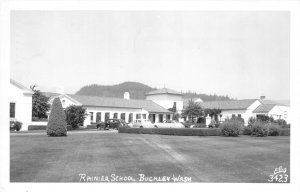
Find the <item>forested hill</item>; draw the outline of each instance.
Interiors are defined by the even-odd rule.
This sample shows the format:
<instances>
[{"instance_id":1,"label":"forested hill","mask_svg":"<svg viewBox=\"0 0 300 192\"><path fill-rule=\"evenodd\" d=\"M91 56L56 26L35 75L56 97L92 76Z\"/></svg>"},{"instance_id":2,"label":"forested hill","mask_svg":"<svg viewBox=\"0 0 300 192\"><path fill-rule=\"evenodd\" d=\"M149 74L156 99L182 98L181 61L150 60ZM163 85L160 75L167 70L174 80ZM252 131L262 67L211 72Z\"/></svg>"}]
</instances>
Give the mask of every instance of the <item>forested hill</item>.
<instances>
[{"instance_id":1,"label":"forested hill","mask_svg":"<svg viewBox=\"0 0 300 192\"><path fill-rule=\"evenodd\" d=\"M95 84L89 85L83 87L78 91L75 93L78 95L96 96L105 97L112 97L123 98L124 92L129 92L130 94L130 98L133 99L145 99L145 93L152 91L156 89L144 84L136 82L125 82L120 84L114 85L99 85ZM195 92L188 92L186 93L182 93L184 94L184 98L200 98L204 101L229 100L231 99L227 96L212 95L193 93Z\"/></svg>"},{"instance_id":2,"label":"forested hill","mask_svg":"<svg viewBox=\"0 0 300 192\"><path fill-rule=\"evenodd\" d=\"M154 89L141 83L135 82L125 82L120 84L114 85L107 85L109 86L104 85L100 85L94 84L85 86L80 89L76 94L79 95L96 96L105 97L114 97L123 98L124 94L124 92L129 92L130 94L130 98L133 99L144 99L145 97L145 93L149 92L156 89Z\"/></svg>"}]
</instances>

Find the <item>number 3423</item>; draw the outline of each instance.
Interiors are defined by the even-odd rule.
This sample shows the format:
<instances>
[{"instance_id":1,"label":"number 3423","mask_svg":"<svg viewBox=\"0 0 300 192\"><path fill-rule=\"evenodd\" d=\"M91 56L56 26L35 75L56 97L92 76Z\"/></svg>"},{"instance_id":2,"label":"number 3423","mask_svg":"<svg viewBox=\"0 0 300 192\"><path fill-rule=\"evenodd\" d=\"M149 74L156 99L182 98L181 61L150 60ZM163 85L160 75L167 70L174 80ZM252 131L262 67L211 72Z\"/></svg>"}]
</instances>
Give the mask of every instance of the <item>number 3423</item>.
<instances>
[{"instance_id":1,"label":"number 3423","mask_svg":"<svg viewBox=\"0 0 300 192\"><path fill-rule=\"evenodd\" d=\"M288 175L286 174L283 175L283 174L278 175L279 174L274 175L270 175L269 178L271 178L267 181L272 182L275 180L277 182L282 182L286 183L288 180Z\"/></svg>"}]
</instances>

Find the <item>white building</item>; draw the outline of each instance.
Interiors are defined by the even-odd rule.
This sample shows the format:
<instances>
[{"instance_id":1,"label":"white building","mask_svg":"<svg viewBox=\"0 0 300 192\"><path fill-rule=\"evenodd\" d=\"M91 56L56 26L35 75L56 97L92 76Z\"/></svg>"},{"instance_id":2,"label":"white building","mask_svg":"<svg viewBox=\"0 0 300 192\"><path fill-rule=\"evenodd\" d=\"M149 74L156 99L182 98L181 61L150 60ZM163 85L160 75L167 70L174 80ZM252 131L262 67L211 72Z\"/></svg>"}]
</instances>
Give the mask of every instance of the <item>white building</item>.
<instances>
[{"instance_id":1,"label":"white building","mask_svg":"<svg viewBox=\"0 0 300 192\"><path fill-rule=\"evenodd\" d=\"M84 126L100 121L104 121L108 119L115 118L122 119L127 122L131 122L137 119L148 119L154 122L161 122L167 119L172 119L172 113L163 107L152 101L148 100L140 100L130 99L128 93L124 93L125 98L98 97L96 96L87 96L67 94L52 97L50 101L51 103L55 97L59 97L62 103L63 109L71 105L83 106L88 111L86 111L88 115L84 122Z\"/></svg>"},{"instance_id":2,"label":"white building","mask_svg":"<svg viewBox=\"0 0 300 192\"><path fill-rule=\"evenodd\" d=\"M163 88L164 89L159 89L145 94L146 98L146 100L150 100L163 107L166 109L169 109L174 107L172 106L176 106L177 111L180 115L183 109L183 94L174 90Z\"/></svg>"},{"instance_id":3,"label":"white building","mask_svg":"<svg viewBox=\"0 0 300 192\"><path fill-rule=\"evenodd\" d=\"M10 85L9 89L10 99L10 119L19 121L23 123L21 130L24 131L28 130L28 124L29 126L32 122L32 97L33 93L32 91L21 84L12 79L10 79Z\"/></svg>"},{"instance_id":4,"label":"white building","mask_svg":"<svg viewBox=\"0 0 300 192\"><path fill-rule=\"evenodd\" d=\"M246 100L239 100L221 101L201 102L200 105L205 109L220 109L221 113L218 117L219 121L223 121L227 118L236 117L240 117L244 119L246 124L247 123L250 117L256 117L260 115L265 115L273 117L275 119L282 119L286 120L287 123L291 123L288 117L289 110L289 106L284 105L273 101L262 99L248 99Z\"/></svg>"}]
</instances>

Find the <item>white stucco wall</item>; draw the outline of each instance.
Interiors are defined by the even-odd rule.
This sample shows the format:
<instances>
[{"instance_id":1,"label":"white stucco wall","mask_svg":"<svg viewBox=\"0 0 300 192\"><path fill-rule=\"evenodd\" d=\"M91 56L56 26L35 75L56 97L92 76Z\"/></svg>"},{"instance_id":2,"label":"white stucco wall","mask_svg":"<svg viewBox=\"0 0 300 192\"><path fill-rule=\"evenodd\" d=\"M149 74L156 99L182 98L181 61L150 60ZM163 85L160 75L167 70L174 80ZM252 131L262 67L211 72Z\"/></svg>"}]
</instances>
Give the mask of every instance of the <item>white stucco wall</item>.
<instances>
[{"instance_id":1,"label":"white stucco wall","mask_svg":"<svg viewBox=\"0 0 300 192\"><path fill-rule=\"evenodd\" d=\"M9 90L10 98L10 102L15 103L15 119L22 122L23 124L21 130L24 131L28 130L28 125L30 125L32 121L32 94L23 91L23 90L11 83L10 84Z\"/></svg>"},{"instance_id":2,"label":"white stucco wall","mask_svg":"<svg viewBox=\"0 0 300 192\"><path fill-rule=\"evenodd\" d=\"M183 99L181 95L164 94L160 94L158 95L147 95L146 98L147 100L151 100L156 103L165 108L168 109L173 107L174 102L176 102L176 104L177 110L180 114L183 108Z\"/></svg>"},{"instance_id":3,"label":"white stucco wall","mask_svg":"<svg viewBox=\"0 0 300 192\"><path fill-rule=\"evenodd\" d=\"M222 110L221 115L222 113L222 118L220 119L224 121L227 118L231 118L233 114L235 114L237 118L238 114L241 114L241 117L244 119L245 123L246 124L247 124L250 117L255 117L256 115L252 112L260 105L262 104L257 100L246 109L242 110Z\"/></svg>"},{"instance_id":4,"label":"white stucco wall","mask_svg":"<svg viewBox=\"0 0 300 192\"><path fill-rule=\"evenodd\" d=\"M288 106L278 106L279 110L280 108L283 114L282 113L283 116L282 117L289 125L290 121L290 107Z\"/></svg>"},{"instance_id":5,"label":"white stucco wall","mask_svg":"<svg viewBox=\"0 0 300 192\"><path fill-rule=\"evenodd\" d=\"M121 108L117 108L99 107L91 107L87 106L86 108L87 110L87 114L88 114L84 122L84 126L89 125L93 122L94 124L96 121L96 114L97 112L101 112L101 121L103 122L105 119L105 113L109 112L109 118L113 118L114 113L117 113L119 120L121 117L121 113L125 113L125 121L128 122L129 120L129 114L132 113L133 115L133 120L137 119L136 118L136 114L146 114L146 119L148 119L148 115L149 115L148 111L146 111L142 109ZM91 112L93 112L93 120L91 123ZM143 118L143 115L141 115L141 118Z\"/></svg>"}]
</instances>

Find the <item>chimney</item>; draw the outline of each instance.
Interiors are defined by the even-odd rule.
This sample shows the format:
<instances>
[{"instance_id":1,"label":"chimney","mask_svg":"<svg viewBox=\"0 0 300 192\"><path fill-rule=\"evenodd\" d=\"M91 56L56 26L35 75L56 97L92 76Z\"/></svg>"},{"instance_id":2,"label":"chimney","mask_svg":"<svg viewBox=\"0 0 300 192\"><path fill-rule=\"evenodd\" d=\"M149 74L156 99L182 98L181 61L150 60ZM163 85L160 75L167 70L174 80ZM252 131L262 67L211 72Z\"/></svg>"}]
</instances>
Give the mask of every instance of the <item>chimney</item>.
<instances>
[{"instance_id":1,"label":"chimney","mask_svg":"<svg viewBox=\"0 0 300 192\"><path fill-rule=\"evenodd\" d=\"M129 100L130 100L130 96L129 92L125 92L124 95L124 99Z\"/></svg>"},{"instance_id":2,"label":"chimney","mask_svg":"<svg viewBox=\"0 0 300 192\"><path fill-rule=\"evenodd\" d=\"M260 96L261 101L262 100L266 98L266 96Z\"/></svg>"}]
</instances>

